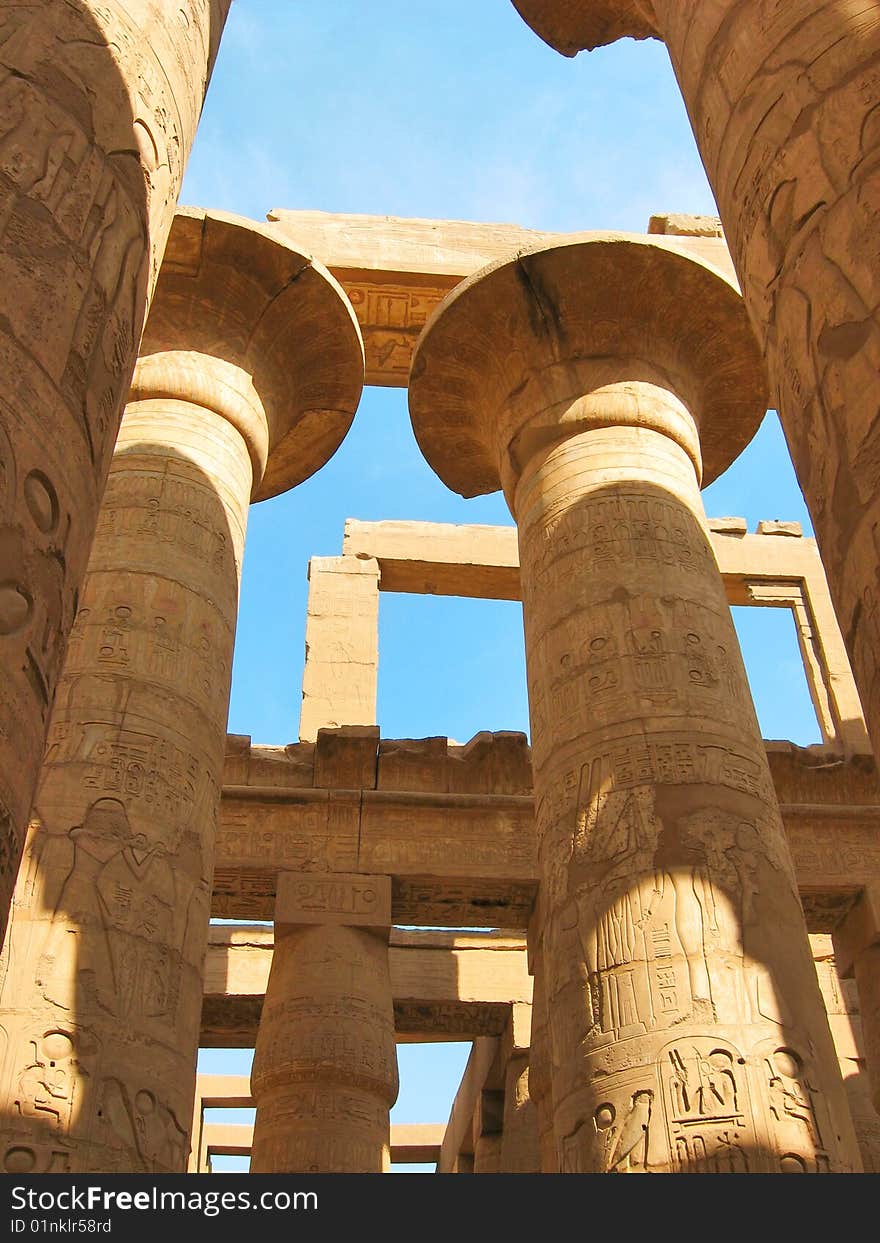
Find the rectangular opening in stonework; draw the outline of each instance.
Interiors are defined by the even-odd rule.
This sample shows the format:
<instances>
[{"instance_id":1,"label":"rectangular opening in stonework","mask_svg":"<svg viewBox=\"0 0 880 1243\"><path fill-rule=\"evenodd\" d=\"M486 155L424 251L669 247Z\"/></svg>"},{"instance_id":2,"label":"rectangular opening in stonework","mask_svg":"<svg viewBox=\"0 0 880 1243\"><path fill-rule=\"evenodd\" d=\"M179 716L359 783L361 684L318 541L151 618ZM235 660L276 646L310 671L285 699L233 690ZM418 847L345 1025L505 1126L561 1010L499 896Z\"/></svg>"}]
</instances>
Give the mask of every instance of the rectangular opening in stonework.
<instances>
[{"instance_id":1,"label":"rectangular opening in stonework","mask_svg":"<svg viewBox=\"0 0 880 1243\"><path fill-rule=\"evenodd\" d=\"M378 720L383 738L446 736L464 743L482 730L529 731L521 605L517 602L380 592L379 644Z\"/></svg>"},{"instance_id":2,"label":"rectangular opening in stonework","mask_svg":"<svg viewBox=\"0 0 880 1243\"><path fill-rule=\"evenodd\" d=\"M751 691L755 704L762 735L766 740L787 740L802 746L822 742L821 732L810 693L798 641L794 616L791 608L777 607L734 606L731 610L739 639Z\"/></svg>"}]
</instances>

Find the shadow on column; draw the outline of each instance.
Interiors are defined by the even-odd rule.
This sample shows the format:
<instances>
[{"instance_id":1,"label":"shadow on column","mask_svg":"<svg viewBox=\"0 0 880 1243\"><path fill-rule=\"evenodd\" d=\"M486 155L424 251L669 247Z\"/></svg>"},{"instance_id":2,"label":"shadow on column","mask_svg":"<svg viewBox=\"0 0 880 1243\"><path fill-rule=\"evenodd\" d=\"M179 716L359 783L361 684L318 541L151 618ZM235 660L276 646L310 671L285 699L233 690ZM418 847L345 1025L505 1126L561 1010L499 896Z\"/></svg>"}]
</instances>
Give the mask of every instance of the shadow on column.
<instances>
[{"instance_id":1,"label":"shadow on column","mask_svg":"<svg viewBox=\"0 0 880 1243\"><path fill-rule=\"evenodd\" d=\"M160 52L146 40L120 0L46 0L36 4L6 5L0 21L0 371L5 379L0 404L0 740L0 931L5 928L59 671L95 529L97 511L141 334L151 275L151 219L156 242L169 219L201 100L206 48L211 64L229 0L208 0L200 9L171 3L161 36L191 55L195 72L176 97L181 81L165 74Z\"/></svg>"},{"instance_id":2,"label":"shadow on column","mask_svg":"<svg viewBox=\"0 0 880 1243\"><path fill-rule=\"evenodd\" d=\"M202 999L202 968L208 925L223 738L198 726L206 706L217 693L228 694L229 670L215 667L211 638L186 615L192 601L149 570L127 573L107 559L92 562L53 716L43 771L0 970L2 1069L2 1167L9 1172L118 1171L168 1172L185 1169ZM173 468L162 482L162 502L114 515L143 521L100 549L119 549L121 563L134 547L168 543L213 563L222 582L237 584L233 539L214 482L191 461L160 446ZM113 576L119 599L94 585ZM127 453L151 455L154 446L134 445Z\"/></svg>"},{"instance_id":3,"label":"shadow on column","mask_svg":"<svg viewBox=\"0 0 880 1243\"><path fill-rule=\"evenodd\" d=\"M732 623L711 608L713 552L706 532L674 492L640 481L637 496L627 487L599 486L567 508L553 532L558 545L598 568L577 594L584 634L562 660L557 696L542 705L562 732L575 703L592 703L590 733L567 745L571 797L537 807L543 885L548 892L544 952L553 1057L557 1147L564 1172L666 1169L684 1172L826 1172L849 1169L858 1157L811 954L791 861ZM642 571L601 576L598 567L611 564ZM546 766L560 778L563 766L551 754ZM603 599L604 582L615 588Z\"/></svg>"}]
</instances>

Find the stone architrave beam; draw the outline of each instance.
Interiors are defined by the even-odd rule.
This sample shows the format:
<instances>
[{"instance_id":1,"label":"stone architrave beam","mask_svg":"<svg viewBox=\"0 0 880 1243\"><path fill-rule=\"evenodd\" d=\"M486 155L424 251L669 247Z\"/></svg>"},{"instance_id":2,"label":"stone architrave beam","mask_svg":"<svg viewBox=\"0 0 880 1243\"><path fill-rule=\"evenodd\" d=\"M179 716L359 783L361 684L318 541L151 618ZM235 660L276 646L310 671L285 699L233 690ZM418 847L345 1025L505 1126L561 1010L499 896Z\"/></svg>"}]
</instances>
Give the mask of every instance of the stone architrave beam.
<instances>
[{"instance_id":1,"label":"stone architrave beam","mask_svg":"<svg viewBox=\"0 0 880 1243\"><path fill-rule=\"evenodd\" d=\"M847 754L871 752L858 695L815 540L802 538L798 525L762 521L757 534L747 534L744 519L708 519L712 546L731 604L788 607L792 611L810 693L824 741L834 742ZM369 523L348 519L345 524L342 564L378 565L377 590L515 600L522 599L516 528L390 521ZM334 666L332 685L338 686L321 724L339 723L352 694L364 719L369 714L355 688L367 684L360 664L348 676ZM362 607L360 582L356 597L336 604L336 613L344 617ZM312 680L309 652L305 668L305 680ZM309 720L310 737L316 736L314 717ZM375 688L376 669L368 686ZM323 661L320 650L313 659ZM371 712L375 715L375 689Z\"/></svg>"},{"instance_id":2,"label":"stone architrave beam","mask_svg":"<svg viewBox=\"0 0 880 1243\"><path fill-rule=\"evenodd\" d=\"M295 867L318 872L382 871L392 876L392 915L395 923L459 927L527 928L538 880L531 769L525 735L480 733L465 746L444 739L379 740L377 731L341 730L322 732L317 744L293 744L287 747L251 747L248 737L229 736L217 839L212 914L243 920L272 919L277 872ZM767 757L811 931L831 931L864 887L880 878L880 790L872 757L843 758L835 749L767 743ZM316 773L328 772L328 762L319 758L332 741L334 774L347 782L342 788L315 788Z\"/></svg>"},{"instance_id":3,"label":"stone architrave beam","mask_svg":"<svg viewBox=\"0 0 880 1243\"><path fill-rule=\"evenodd\" d=\"M406 387L415 341L431 313L452 288L488 263L508 256L521 247L564 239L568 235L536 232L513 224L493 224L277 209L267 213L270 222L281 234L320 259L341 283L353 304L364 336L367 385ZM675 217L662 227L671 234L668 243L684 252L701 256L734 276L726 244L717 229L713 234L695 232L691 217Z\"/></svg>"},{"instance_id":4,"label":"stone architrave beam","mask_svg":"<svg viewBox=\"0 0 880 1243\"><path fill-rule=\"evenodd\" d=\"M491 932L476 934L392 929L388 960L397 1042L474 1038L502 1033L511 1006L531 1003L532 991L522 936ZM200 1047L254 1047L275 943L272 930L257 926L212 926L205 963Z\"/></svg>"}]
</instances>

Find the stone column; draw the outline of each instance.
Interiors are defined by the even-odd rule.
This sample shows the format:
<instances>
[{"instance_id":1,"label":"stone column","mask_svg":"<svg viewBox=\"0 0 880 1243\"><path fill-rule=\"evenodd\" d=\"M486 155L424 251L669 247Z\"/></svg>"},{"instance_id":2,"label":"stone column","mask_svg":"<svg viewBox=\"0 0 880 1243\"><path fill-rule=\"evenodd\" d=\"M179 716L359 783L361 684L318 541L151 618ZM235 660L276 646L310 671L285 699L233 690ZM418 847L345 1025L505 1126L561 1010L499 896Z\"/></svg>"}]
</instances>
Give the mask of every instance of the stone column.
<instances>
[{"instance_id":1,"label":"stone column","mask_svg":"<svg viewBox=\"0 0 880 1243\"><path fill-rule=\"evenodd\" d=\"M53 697L94 533L97 514L144 321L230 0L43 0L29 4L5 5L0 23L0 367L4 379L0 413L0 858L0 936L5 924L40 766Z\"/></svg>"},{"instance_id":2,"label":"stone column","mask_svg":"<svg viewBox=\"0 0 880 1243\"><path fill-rule=\"evenodd\" d=\"M348 726L374 726L377 714L379 592L380 573L377 559L355 556L312 557L309 562L309 588L305 636L306 658L303 673L299 737L301 741L316 741L320 729Z\"/></svg>"},{"instance_id":3,"label":"stone column","mask_svg":"<svg viewBox=\"0 0 880 1243\"><path fill-rule=\"evenodd\" d=\"M540 1150L540 1168L542 1173L559 1173L553 1124L552 1086L550 1041L542 959L542 948L538 921L533 919L529 932L529 952L530 968L533 979L533 999L529 1059L529 1091L536 1111Z\"/></svg>"},{"instance_id":4,"label":"stone column","mask_svg":"<svg viewBox=\"0 0 880 1243\"><path fill-rule=\"evenodd\" d=\"M835 956L841 978L854 977L857 991L865 1054L865 1069L874 1106L880 1113L880 887L874 886L865 889L852 909L833 933Z\"/></svg>"},{"instance_id":5,"label":"stone column","mask_svg":"<svg viewBox=\"0 0 880 1243\"><path fill-rule=\"evenodd\" d=\"M145 349L177 339L195 349L163 349L141 356L121 430L65 670L61 679L28 844L0 968L0 1022L5 1040L0 1055L0 1166L10 1171L182 1171L186 1168L201 1012L202 980L242 553L249 501L283 476L273 469L277 455L288 454L287 477L293 482L323 461L313 423L324 422L337 443L348 426L361 387L362 351L350 309L334 282L295 250L245 222L190 213L178 220L145 337Z\"/></svg>"},{"instance_id":6,"label":"stone column","mask_svg":"<svg viewBox=\"0 0 880 1243\"><path fill-rule=\"evenodd\" d=\"M477 1097L473 1122L473 1174L497 1174L501 1172L502 1140L505 1106L505 1092L503 1087L496 1089L483 1087Z\"/></svg>"},{"instance_id":7,"label":"stone column","mask_svg":"<svg viewBox=\"0 0 880 1243\"><path fill-rule=\"evenodd\" d=\"M465 281L435 312L418 344L409 388L413 422L422 450L443 479L466 496L503 487L519 534L534 770L545 984L552 1053L552 1091L557 1154L562 1171L818 1171L858 1169L858 1152L808 944L791 861L723 585L711 548L697 480L716 477L750 438L766 406L759 357L737 293L715 269L637 237L593 235L561 246L524 252Z\"/></svg>"},{"instance_id":8,"label":"stone column","mask_svg":"<svg viewBox=\"0 0 880 1243\"><path fill-rule=\"evenodd\" d=\"M542 1173L542 1158L538 1111L531 1092L531 1070L530 1066L533 1006L515 1003L511 1006L511 1015L499 1046L504 1066L504 1106L499 1169L501 1173Z\"/></svg>"},{"instance_id":9,"label":"stone column","mask_svg":"<svg viewBox=\"0 0 880 1243\"><path fill-rule=\"evenodd\" d=\"M768 364L773 404L778 408L800 483L807 500L876 753L880 756L880 587L877 580L880 557L880 432L876 392L880 355L880 193L880 113L876 69L880 46L880 7L829 0L788 0L774 5L751 0L516 0L515 7L545 40L568 56L627 35L661 37L666 43L724 226L748 311Z\"/></svg>"},{"instance_id":10,"label":"stone column","mask_svg":"<svg viewBox=\"0 0 880 1243\"><path fill-rule=\"evenodd\" d=\"M338 874L320 876L286 873L279 875L275 922L275 948L257 1040L250 1087L257 1107L250 1169L252 1173L383 1173L390 1165L390 1111L398 1092L394 1015L388 952L391 915L391 878Z\"/></svg>"}]
</instances>

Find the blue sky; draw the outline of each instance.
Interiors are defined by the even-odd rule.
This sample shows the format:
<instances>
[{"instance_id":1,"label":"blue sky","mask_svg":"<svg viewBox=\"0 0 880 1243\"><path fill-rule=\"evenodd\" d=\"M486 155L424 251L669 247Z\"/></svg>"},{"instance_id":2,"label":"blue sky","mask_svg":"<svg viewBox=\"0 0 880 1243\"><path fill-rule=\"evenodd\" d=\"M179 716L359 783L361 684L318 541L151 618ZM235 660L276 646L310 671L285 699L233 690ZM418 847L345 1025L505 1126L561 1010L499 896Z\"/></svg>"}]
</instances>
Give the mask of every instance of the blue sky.
<instances>
[{"instance_id":1,"label":"blue sky","mask_svg":"<svg viewBox=\"0 0 880 1243\"><path fill-rule=\"evenodd\" d=\"M629 40L570 61L552 52L527 29L508 0L382 0L234 0L184 186L181 202L262 219L273 207L506 222L543 230L620 229L644 232L651 213L716 211L663 45ZM340 553L344 518L510 523L501 495L465 501L445 489L421 457L410 429L403 390L366 389L350 434L329 465L299 489L251 508L228 729L265 743L285 743L297 737L304 643L308 557ZM512 603L383 595L380 617L379 723L386 737L447 734L463 742L481 729L528 729L520 605ZM752 609L735 612L764 735L807 743L819 740L788 612ZM769 415L749 450L704 495L709 515L744 515L752 530L761 518L797 519L811 529L775 415ZM467 1048L435 1045L402 1048L398 1121L445 1121ZM243 1073L242 1057L212 1054L204 1068Z\"/></svg>"}]
</instances>

